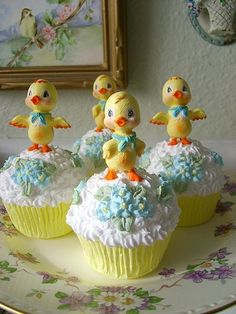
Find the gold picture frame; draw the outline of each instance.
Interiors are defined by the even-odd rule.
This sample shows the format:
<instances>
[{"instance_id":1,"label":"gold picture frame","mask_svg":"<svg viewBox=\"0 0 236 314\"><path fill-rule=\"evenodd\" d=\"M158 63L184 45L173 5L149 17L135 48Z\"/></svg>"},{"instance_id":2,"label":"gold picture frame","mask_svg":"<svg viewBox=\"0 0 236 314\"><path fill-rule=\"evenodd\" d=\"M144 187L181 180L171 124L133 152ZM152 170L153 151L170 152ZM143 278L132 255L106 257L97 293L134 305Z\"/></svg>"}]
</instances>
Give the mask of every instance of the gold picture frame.
<instances>
[{"instance_id":1,"label":"gold picture frame","mask_svg":"<svg viewBox=\"0 0 236 314\"><path fill-rule=\"evenodd\" d=\"M39 78L48 79L58 87L69 88L87 87L91 86L97 76L101 74L106 74L112 76L120 87L124 87L127 86L127 56L126 33L126 5L125 0L102 0L102 6L103 40L103 62L98 65L91 65L71 66L67 65L59 66L38 66L16 67L0 67L0 89L4 90L11 89L16 89L28 87L33 81ZM81 8L85 0L80 0Z\"/></svg>"}]
</instances>

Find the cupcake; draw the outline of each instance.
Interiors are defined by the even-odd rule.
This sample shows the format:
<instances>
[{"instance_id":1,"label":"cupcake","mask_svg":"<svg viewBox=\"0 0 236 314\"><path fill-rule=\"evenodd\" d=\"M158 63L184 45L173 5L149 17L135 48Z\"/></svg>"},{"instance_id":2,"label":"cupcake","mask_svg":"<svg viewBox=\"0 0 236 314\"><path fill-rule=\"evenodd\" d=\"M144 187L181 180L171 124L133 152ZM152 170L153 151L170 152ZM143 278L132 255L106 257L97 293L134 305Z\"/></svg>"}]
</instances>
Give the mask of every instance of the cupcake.
<instances>
[{"instance_id":1,"label":"cupcake","mask_svg":"<svg viewBox=\"0 0 236 314\"><path fill-rule=\"evenodd\" d=\"M223 161L221 156L201 145L199 141L189 139L188 137L192 128L190 120L197 120L206 118L205 112L200 108L189 109L187 105L191 98L191 94L190 89L186 81L179 77L171 77L164 85L162 94L164 104L170 107L167 113L159 112L150 121L155 124L167 124L167 132L170 137L169 142L165 141L157 144L154 148L150 149L140 161L139 164L151 173L160 174L173 185L178 197L178 201L181 211L179 226L190 226L200 224L209 220L213 216L218 200L219 202L221 189L224 184L224 176L222 171Z\"/></svg>"},{"instance_id":2,"label":"cupcake","mask_svg":"<svg viewBox=\"0 0 236 314\"><path fill-rule=\"evenodd\" d=\"M110 95L116 91L116 84L114 80L110 77L106 75L98 76L93 85L93 96L98 99L98 103L92 108L92 114L97 128L90 130L79 139L74 142L73 146L72 151L82 157L85 162L89 164L91 175L95 172L99 172L105 169L106 165L104 160L102 157L102 147L104 143L111 139L113 126L109 124L108 128L104 126L105 108L106 102Z\"/></svg>"},{"instance_id":3,"label":"cupcake","mask_svg":"<svg viewBox=\"0 0 236 314\"><path fill-rule=\"evenodd\" d=\"M61 236L71 231L65 221L66 214L72 200L73 189L77 185L79 180L85 177L87 172L84 163L78 156L60 148L49 145L53 138L53 128L69 128L70 126L63 118L59 117L53 118L50 112L55 106L57 101L57 92L54 86L49 82L45 80L37 80L29 88L25 102L27 106L32 109L30 116L16 116L9 124L18 127L28 128L28 135L32 143L28 149L16 156L9 157L1 170L0 179L0 195L12 221L16 228L26 236L38 238L49 238Z\"/></svg>"},{"instance_id":4,"label":"cupcake","mask_svg":"<svg viewBox=\"0 0 236 314\"><path fill-rule=\"evenodd\" d=\"M145 145L132 130L139 124L140 120L139 106L135 98L125 92L117 92L108 99L105 111L105 125L114 124L114 132L111 139L103 145L103 154L108 168L99 174L95 174L86 181L81 182L75 190L72 204L67 215L67 222L78 236L86 258L91 266L98 272L120 278L135 278L140 277L154 270L161 260L167 248L172 233L178 223L179 211L172 188L166 181L155 175L151 175L144 171L136 171L135 166L136 156L140 156L143 152Z\"/></svg>"},{"instance_id":5,"label":"cupcake","mask_svg":"<svg viewBox=\"0 0 236 314\"><path fill-rule=\"evenodd\" d=\"M12 222L18 231L29 237L40 238L51 238L61 236L70 232L71 228L66 223L66 215L71 203L74 188L78 185L78 180L83 179L86 175L86 169L81 161L76 155L76 160L72 153L55 146L50 146L51 151L47 153L43 153L39 150L30 151L28 150L21 152L19 156L10 156L1 170L0 177L0 195L10 217Z\"/></svg>"}]
</instances>

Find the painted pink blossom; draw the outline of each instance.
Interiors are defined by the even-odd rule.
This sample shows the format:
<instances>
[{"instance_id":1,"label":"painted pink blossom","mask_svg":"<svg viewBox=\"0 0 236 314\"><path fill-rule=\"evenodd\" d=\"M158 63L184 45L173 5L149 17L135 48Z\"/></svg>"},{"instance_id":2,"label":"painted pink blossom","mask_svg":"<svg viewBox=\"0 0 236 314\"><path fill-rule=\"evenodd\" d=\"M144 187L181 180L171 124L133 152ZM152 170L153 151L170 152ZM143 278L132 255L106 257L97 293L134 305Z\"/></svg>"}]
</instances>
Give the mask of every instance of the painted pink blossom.
<instances>
[{"instance_id":1,"label":"painted pink blossom","mask_svg":"<svg viewBox=\"0 0 236 314\"><path fill-rule=\"evenodd\" d=\"M63 6L58 12L58 16L57 19L59 22L63 22L64 21L72 14L75 9L75 6L73 5L67 5Z\"/></svg>"},{"instance_id":2,"label":"painted pink blossom","mask_svg":"<svg viewBox=\"0 0 236 314\"><path fill-rule=\"evenodd\" d=\"M217 204L216 209L216 213L220 214L222 216L227 212L232 211L232 207L234 204L234 203L229 201L223 202L219 201Z\"/></svg>"},{"instance_id":3,"label":"painted pink blossom","mask_svg":"<svg viewBox=\"0 0 236 314\"><path fill-rule=\"evenodd\" d=\"M195 283L199 283L203 281L204 279L208 279L206 277L208 273L207 272L206 270L196 270L198 271L194 271L186 273L183 277L183 279L190 280L191 280Z\"/></svg>"},{"instance_id":4,"label":"painted pink blossom","mask_svg":"<svg viewBox=\"0 0 236 314\"><path fill-rule=\"evenodd\" d=\"M226 182L224 186L224 191L229 193L231 195L236 195L236 182L230 182L230 178L227 176L225 176Z\"/></svg>"},{"instance_id":5,"label":"painted pink blossom","mask_svg":"<svg viewBox=\"0 0 236 314\"><path fill-rule=\"evenodd\" d=\"M169 268L163 268L163 269L160 273L159 271L159 275L163 276L167 278L174 274L175 274L175 269L171 268L167 269Z\"/></svg>"},{"instance_id":6,"label":"painted pink blossom","mask_svg":"<svg viewBox=\"0 0 236 314\"><path fill-rule=\"evenodd\" d=\"M76 310L80 310L82 311L86 306L89 303L93 300L93 296L89 296L77 291L74 292L70 295L72 296L67 296L59 300L60 303L69 305L69 309L72 311Z\"/></svg>"},{"instance_id":7,"label":"painted pink blossom","mask_svg":"<svg viewBox=\"0 0 236 314\"><path fill-rule=\"evenodd\" d=\"M41 32L42 36L45 41L49 41L55 38L56 34L56 32L54 28L50 26L46 26L44 27L43 27Z\"/></svg>"},{"instance_id":8,"label":"painted pink blossom","mask_svg":"<svg viewBox=\"0 0 236 314\"><path fill-rule=\"evenodd\" d=\"M217 268L213 271L212 272L213 275L218 277L216 278L218 279L230 279L234 277L236 277L236 267L234 266L230 267L227 265L223 265L218 268Z\"/></svg>"},{"instance_id":9,"label":"painted pink blossom","mask_svg":"<svg viewBox=\"0 0 236 314\"><path fill-rule=\"evenodd\" d=\"M7 214L6 208L2 205L0 205L0 215L4 215Z\"/></svg>"},{"instance_id":10,"label":"painted pink blossom","mask_svg":"<svg viewBox=\"0 0 236 314\"><path fill-rule=\"evenodd\" d=\"M227 223L229 224L224 224L217 226L216 225L215 232L215 237L218 236L224 235L229 233L231 231L236 230L236 225L233 223Z\"/></svg>"},{"instance_id":11,"label":"painted pink blossom","mask_svg":"<svg viewBox=\"0 0 236 314\"><path fill-rule=\"evenodd\" d=\"M219 249L218 251L214 252L209 255L209 259L211 259L211 260L215 258L219 259L223 259L228 255L232 254L232 252L228 252L226 247Z\"/></svg>"},{"instance_id":12,"label":"painted pink blossom","mask_svg":"<svg viewBox=\"0 0 236 314\"><path fill-rule=\"evenodd\" d=\"M104 304L102 304L99 308L98 310L99 314L117 314L121 312L121 308L120 310L116 305L112 304L108 306Z\"/></svg>"}]
</instances>

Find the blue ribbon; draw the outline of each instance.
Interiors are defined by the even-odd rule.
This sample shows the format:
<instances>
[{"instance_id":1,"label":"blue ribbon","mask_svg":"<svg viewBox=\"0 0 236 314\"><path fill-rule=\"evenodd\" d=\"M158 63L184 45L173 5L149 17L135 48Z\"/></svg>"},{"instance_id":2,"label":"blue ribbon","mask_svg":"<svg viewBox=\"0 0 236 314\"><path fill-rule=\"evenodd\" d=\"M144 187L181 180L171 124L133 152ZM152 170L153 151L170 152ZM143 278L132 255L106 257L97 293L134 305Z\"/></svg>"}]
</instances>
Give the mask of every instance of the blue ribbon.
<instances>
[{"instance_id":1,"label":"blue ribbon","mask_svg":"<svg viewBox=\"0 0 236 314\"><path fill-rule=\"evenodd\" d=\"M174 107L170 109L169 109L172 113L175 118L182 112L182 113L184 117L188 117L188 114L189 110L187 106L176 106Z\"/></svg>"},{"instance_id":2,"label":"blue ribbon","mask_svg":"<svg viewBox=\"0 0 236 314\"><path fill-rule=\"evenodd\" d=\"M99 104L103 112L105 111L106 100L99 100Z\"/></svg>"},{"instance_id":3,"label":"blue ribbon","mask_svg":"<svg viewBox=\"0 0 236 314\"><path fill-rule=\"evenodd\" d=\"M134 133L131 135L127 136L123 136L113 133L112 136L112 138L119 142L118 146L118 150L119 152L123 152L130 143L131 146L133 150L136 146L136 133Z\"/></svg>"},{"instance_id":4,"label":"blue ribbon","mask_svg":"<svg viewBox=\"0 0 236 314\"><path fill-rule=\"evenodd\" d=\"M31 112L31 122L34 123L38 120L39 120L39 125L46 125L46 116L51 116L51 114L49 113L32 112Z\"/></svg>"}]
</instances>

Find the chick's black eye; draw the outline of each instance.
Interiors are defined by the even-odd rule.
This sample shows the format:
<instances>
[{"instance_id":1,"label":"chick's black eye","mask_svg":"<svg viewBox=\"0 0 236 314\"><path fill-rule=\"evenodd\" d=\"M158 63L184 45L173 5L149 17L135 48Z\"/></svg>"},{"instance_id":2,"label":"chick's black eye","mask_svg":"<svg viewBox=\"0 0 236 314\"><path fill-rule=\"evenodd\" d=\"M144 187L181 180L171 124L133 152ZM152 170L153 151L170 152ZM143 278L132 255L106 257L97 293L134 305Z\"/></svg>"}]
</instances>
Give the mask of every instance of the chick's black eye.
<instances>
[{"instance_id":1,"label":"chick's black eye","mask_svg":"<svg viewBox=\"0 0 236 314\"><path fill-rule=\"evenodd\" d=\"M171 87L168 87L167 90L168 94L169 93L172 91Z\"/></svg>"},{"instance_id":2,"label":"chick's black eye","mask_svg":"<svg viewBox=\"0 0 236 314\"><path fill-rule=\"evenodd\" d=\"M113 112L110 108L108 111L108 116L111 117L113 116Z\"/></svg>"},{"instance_id":3,"label":"chick's black eye","mask_svg":"<svg viewBox=\"0 0 236 314\"><path fill-rule=\"evenodd\" d=\"M33 95L32 94L31 90L29 90L28 95L29 96Z\"/></svg>"},{"instance_id":4,"label":"chick's black eye","mask_svg":"<svg viewBox=\"0 0 236 314\"><path fill-rule=\"evenodd\" d=\"M128 112L128 118L130 118L134 117L135 114L134 113L133 109L129 109Z\"/></svg>"},{"instance_id":5,"label":"chick's black eye","mask_svg":"<svg viewBox=\"0 0 236 314\"><path fill-rule=\"evenodd\" d=\"M187 87L184 85L182 89L183 92L187 92Z\"/></svg>"},{"instance_id":6,"label":"chick's black eye","mask_svg":"<svg viewBox=\"0 0 236 314\"><path fill-rule=\"evenodd\" d=\"M49 93L46 89L46 91L44 91L43 96L45 98L49 97Z\"/></svg>"},{"instance_id":7,"label":"chick's black eye","mask_svg":"<svg viewBox=\"0 0 236 314\"><path fill-rule=\"evenodd\" d=\"M112 86L109 82L107 85L108 90L109 89L113 88L112 87Z\"/></svg>"},{"instance_id":8,"label":"chick's black eye","mask_svg":"<svg viewBox=\"0 0 236 314\"><path fill-rule=\"evenodd\" d=\"M95 87L96 91L98 87L96 84Z\"/></svg>"}]
</instances>

